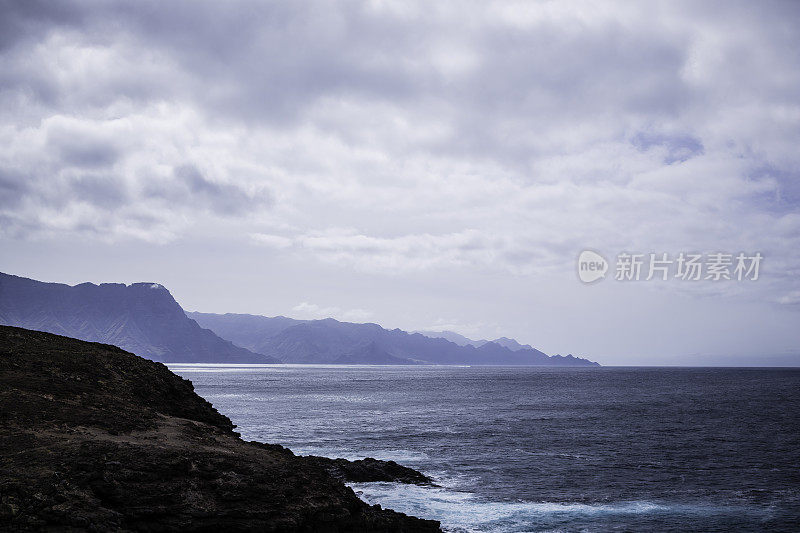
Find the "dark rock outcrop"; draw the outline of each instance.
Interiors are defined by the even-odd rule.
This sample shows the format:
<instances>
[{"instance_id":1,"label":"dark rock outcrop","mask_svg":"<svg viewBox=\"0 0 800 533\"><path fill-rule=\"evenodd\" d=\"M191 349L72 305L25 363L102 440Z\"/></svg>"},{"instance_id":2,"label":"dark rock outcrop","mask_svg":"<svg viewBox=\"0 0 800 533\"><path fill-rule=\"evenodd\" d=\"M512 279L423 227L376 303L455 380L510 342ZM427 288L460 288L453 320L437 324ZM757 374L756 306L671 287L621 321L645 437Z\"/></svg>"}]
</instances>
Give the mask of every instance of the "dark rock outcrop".
<instances>
[{"instance_id":1,"label":"dark rock outcrop","mask_svg":"<svg viewBox=\"0 0 800 533\"><path fill-rule=\"evenodd\" d=\"M350 482L397 482L410 484L434 486L433 480L427 476L413 469L400 465L394 461L386 461L369 458L352 461L340 458L336 459L314 456L305 456L305 460L324 469L334 478Z\"/></svg>"},{"instance_id":2,"label":"dark rock outcrop","mask_svg":"<svg viewBox=\"0 0 800 533\"><path fill-rule=\"evenodd\" d=\"M297 457L281 446L241 441L230 420L193 392L192 383L173 374L165 366L130 354L116 347L0 325L0 530L73 531L161 531L416 532L439 531L438 522L422 520L364 503L339 480L373 475L383 467L367 460L351 468L337 460ZM385 465L386 475L413 478L399 466Z\"/></svg>"}]
</instances>

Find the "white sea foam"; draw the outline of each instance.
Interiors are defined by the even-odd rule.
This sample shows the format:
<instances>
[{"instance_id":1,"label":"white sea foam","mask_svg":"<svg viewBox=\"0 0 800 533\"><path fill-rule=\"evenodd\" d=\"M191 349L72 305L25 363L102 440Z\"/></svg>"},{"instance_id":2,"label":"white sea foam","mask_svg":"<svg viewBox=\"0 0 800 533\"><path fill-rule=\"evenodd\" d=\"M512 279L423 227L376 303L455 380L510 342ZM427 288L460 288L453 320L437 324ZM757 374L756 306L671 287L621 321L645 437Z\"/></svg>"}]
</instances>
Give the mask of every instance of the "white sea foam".
<instances>
[{"instance_id":1,"label":"white sea foam","mask_svg":"<svg viewBox=\"0 0 800 533\"><path fill-rule=\"evenodd\" d=\"M711 515L733 510L728 508L698 505L665 504L646 501L625 501L597 504L570 502L488 501L482 500L472 493L437 487L424 487L394 483L354 483L349 485L366 502L424 518L440 520L444 530L454 533L478 532L515 533L530 531L559 531L564 522L585 519L597 519L603 516L622 518L640 515L665 513L691 515Z\"/></svg>"},{"instance_id":2,"label":"white sea foam","mask_svg":"<svg viewBox=\"0 0 800 533\"><path fill-rule=\"evenodd\" d=\"M570 459L587 459L591 456L584 454L579 454L559 452L549 451L531 451L518 448L514 450L519 453L532 456L551 457Z\"/></svg>"}]
</instances>

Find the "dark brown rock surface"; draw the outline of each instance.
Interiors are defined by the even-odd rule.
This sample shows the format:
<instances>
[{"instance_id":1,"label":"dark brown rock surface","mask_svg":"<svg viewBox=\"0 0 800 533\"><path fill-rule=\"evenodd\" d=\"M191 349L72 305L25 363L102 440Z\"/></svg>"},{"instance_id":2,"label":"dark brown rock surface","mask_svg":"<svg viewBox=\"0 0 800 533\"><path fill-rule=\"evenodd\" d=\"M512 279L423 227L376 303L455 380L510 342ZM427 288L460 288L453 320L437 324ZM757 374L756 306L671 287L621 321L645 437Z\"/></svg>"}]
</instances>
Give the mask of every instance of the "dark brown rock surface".
<instances>
[{"instance_id":1,"label":"dark brown rock surface","mask_svg":"<svg viewBox=\"0 0 800 533\"><path fill-rule=\"evenodd\" d=\"M0 325L0 529L55 531L199 531L418 532L439 531L438 522L422 520L364 503L338 479L330 475L327 462L298 457L280 446L241 441L230 420L194 393L192 384L169 371L164 365L140 358L115 347ZM394 471L413 478L402 466L368 462L351 470L345 465L338 470L367 471L380 477Z\"/></svg>"},{"instance_id":2,"label":"dark brown rock surface","mask_svg":"<svg viewBox=\"0 0 800 533\"><path fill-rule=\"evenodd\" d=\"M369 458L350 461L342 458L334 459L315 456L306 456L305 460L319 466L327 471L332 476L343 481L356 482L396 482L420 485L435 485L431 479L418 471L403 466L393 461L386 461Z\"/></svg>"}]
</instances>

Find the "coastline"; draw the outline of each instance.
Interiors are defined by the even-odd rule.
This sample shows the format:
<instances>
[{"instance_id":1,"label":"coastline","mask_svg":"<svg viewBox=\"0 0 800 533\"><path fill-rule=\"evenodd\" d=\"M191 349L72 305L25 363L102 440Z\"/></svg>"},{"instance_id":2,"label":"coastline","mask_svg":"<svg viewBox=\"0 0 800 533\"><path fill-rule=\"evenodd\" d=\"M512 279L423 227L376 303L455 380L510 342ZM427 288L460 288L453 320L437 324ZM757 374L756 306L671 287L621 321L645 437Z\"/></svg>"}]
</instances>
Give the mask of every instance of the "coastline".
<instances>
[{"instance_id":1,"label":"coastline","mask_svg":"<svg viewBox=\"0 0 800 533\"><path fill-rule=\"evenodd\" d=\"M143 530L188 531L214 528L244 531L359 531L440 532L439 522L419 519L363 502L343 481L389 480L430 483L422 474L394 463L372 460L358 462L297 456L282 446L242 440L231 421L194 392L191 382L170 372L165 365L140 358L113 346L81 341L56 335L4 326L0 328L0 399L2 426L0 433L0 526L21 530L60 528L76 530L129 531Z\"/></svg>"}]
</instances>

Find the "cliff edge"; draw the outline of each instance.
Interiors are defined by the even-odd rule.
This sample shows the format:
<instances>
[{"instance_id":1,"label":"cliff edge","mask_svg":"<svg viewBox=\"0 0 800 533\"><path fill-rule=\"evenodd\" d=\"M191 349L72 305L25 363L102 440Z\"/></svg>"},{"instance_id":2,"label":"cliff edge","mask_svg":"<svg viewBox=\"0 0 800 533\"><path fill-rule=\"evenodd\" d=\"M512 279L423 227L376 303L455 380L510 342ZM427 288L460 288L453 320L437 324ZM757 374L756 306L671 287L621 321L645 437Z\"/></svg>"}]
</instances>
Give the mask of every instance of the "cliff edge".
<instances>
[{"instance_id":1,"label":"cliff edge","mask_svg":"<svg viewBox=\"0 0 800 533\"><path fill-rule=\"evenodd\" d=\"M341 480L341 467L332 476L329 463L297 456L280 446L242 441L230 420L194 392L191 382L172 373L164 365L135 356L117 347L0 325L0 529L50 531L194 531L379 532L439 532L438 522L415 518L363 502ZM378 463L378 477L385 474Z\"/></svg>"}]
</instances>

